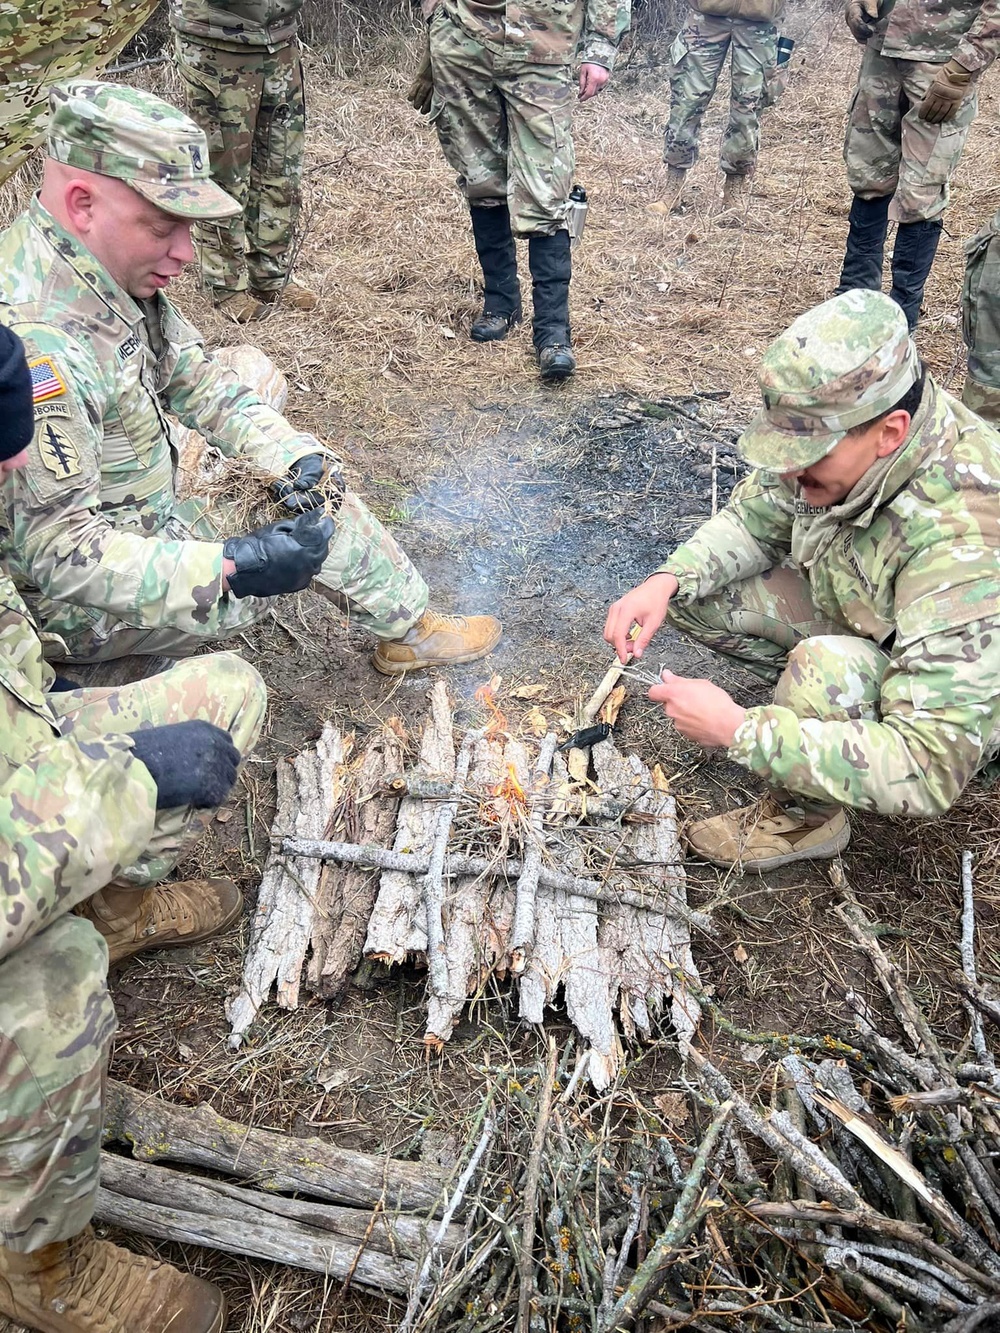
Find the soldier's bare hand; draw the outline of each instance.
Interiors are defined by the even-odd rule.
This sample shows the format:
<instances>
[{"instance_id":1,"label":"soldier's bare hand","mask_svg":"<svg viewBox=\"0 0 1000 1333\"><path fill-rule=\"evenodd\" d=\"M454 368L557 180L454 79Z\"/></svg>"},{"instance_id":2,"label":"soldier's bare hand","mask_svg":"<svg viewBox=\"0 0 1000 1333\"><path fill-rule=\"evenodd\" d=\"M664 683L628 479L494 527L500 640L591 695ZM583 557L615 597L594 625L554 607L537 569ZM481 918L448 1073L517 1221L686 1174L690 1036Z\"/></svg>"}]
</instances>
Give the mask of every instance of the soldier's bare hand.
<instances>
[{"instance_id":1,"label":"soldier's bare hand","mask_svg":"<svg viewBox=\"0 0 1000 1333\"><path fill-rule=\"evenodd\" d=\"M639 659L665 618L670 601L677 591L678 585L676 578L668 573L657 573L613 603L607 614L603 637L616 651L620 662L624 664L632 657ZM639 624L640 632L633 643L628 637L633 624Z\"/></svg>"},{"instance_id":2,"label":"soldier's bare hand","mask_svg":"<svg viewBox=\"0 0 1000 1333\"><path fill-rule=\"evenodd\" d=\"M746 710L737 704L727 692L706 679L680 677L664 670L661 684L651 687L647 696L653 701L662 703L667 716L672 720L681 735L705 747L730 746L736 733L746 716Z\"/></svg>"},{"instance_id":3,"label":"soldier's bare hand","mask_svg":"<svg viewBox=\"0 0 1000 1333\"><path fill-rule=\"evenodd\" d=\"M600 93L610 79L610 72L602 66L591 63L585 63L580 66L579 77L579 100L583 101L588 100Z\"/></svg>"}]
</instances>

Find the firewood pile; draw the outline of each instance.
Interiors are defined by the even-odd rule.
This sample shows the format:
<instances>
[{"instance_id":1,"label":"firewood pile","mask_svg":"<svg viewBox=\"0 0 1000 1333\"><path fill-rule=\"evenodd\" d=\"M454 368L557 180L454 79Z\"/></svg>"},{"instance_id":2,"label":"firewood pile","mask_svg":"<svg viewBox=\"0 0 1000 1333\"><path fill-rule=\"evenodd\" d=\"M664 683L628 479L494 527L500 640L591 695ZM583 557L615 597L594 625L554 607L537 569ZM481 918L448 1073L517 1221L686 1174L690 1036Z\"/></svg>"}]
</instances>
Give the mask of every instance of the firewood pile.
<instances>
[{"instance_id":1,"label":"firewood pile","mask_svg":"<svg viewBox=\"0 0 1000 1333\"><path fill-rule=\"evenodd\" d=\"M535 741L512 736L487 686L478 699L488 722L459 736L446 686L439 682L430 693L430 711L414 766L404 767L405 735L397 720L371 735L357 754L353 739L328 726L314 749L278 767L278 812L240 992L230 1003L231 1045L238 1046L275 983L279 1006L295 1008L302 984L322 996L338 995L361 955L385 964L427 963L427 1046L437 1048L449 1039L467 1002L481 994L490 976L514 978L522 1020L539 1025L558 994L582 1040L583 1071L597 1090L611 1085L622 1061L622 1039L649 1038L662 1014L670 1023L681 1051L687 1050L700 1016L692 986L699 979L691 950L691 926L711 929L710 919L688 908L674 806L662 771L618 750L607 726L596 726L593 746L560 750L554 730ZM592 724L620 707L623 689L610 696L613 671L579 717Z\"/></svg>"},{"instance_id":2,"label":"firewood pile","mask_svg":"<svg viewBox=\"0 0 1000 1333\"><path fill-rule=\"evenodd\" d=\"M771 1047L776 1057L768 1106L740 1092L720 1066L693 1046L672 1090L642 1099L622 1080L602 1096L586 1096L553 1046L546 1067L514 1072L497 1096L506 1128L506 1154L488 1157L481 1192L489 1196L470 1250L442 1266L438 1283L408 1326L445 1333L485 1333L501 1329L617 1333L628 1329L799 1330L956 1333L1000 1329L1000 1078L982 1020L1000 1027L1000 1005L976 980L971 947L971 890L967 884L966 937L960 986L970 999L971 1037L947 1046L936 1034L880 941L881 927L861 909L836 862L834 879L844 899L837 909L884 988L900 1030L887 1033L859 1000L853 1028L814 1036L746 1032L733 1026L707 995L700 998L717 1031Z\"/></svg>"}]
</instances>

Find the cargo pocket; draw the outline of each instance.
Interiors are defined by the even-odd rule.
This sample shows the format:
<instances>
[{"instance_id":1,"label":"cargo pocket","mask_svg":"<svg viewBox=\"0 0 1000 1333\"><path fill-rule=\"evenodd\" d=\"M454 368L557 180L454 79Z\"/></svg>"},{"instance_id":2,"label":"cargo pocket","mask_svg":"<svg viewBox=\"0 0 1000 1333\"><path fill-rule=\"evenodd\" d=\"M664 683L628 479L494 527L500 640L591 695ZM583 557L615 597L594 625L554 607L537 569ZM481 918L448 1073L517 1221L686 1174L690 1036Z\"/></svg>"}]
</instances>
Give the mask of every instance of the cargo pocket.
<instances>
[{"instance_id":1,"label":"cargo pocket","mask_svg":"<svg viewBox=\"0 0 1000 1333\"><path fill-rule=\"evenodd\" d=\"M761 107L765 110L773 107L777 104L787 87L789 70L788 65L775 65L765 69Z\"/></svg>"},{"instance_id":2,"label":"cargo pocket","mask_svg":"<svg viewBox=\"0 0 1000 1333\"><path fill-rule=\"evenodd\" d=\"M1000 309L997 302L1000 289L1000 212L964 247L966 264L962 290L961 306L963 338L969 350L968 362L970 374L980 383L1000 389Z\"/></svg>"}]
</instances>

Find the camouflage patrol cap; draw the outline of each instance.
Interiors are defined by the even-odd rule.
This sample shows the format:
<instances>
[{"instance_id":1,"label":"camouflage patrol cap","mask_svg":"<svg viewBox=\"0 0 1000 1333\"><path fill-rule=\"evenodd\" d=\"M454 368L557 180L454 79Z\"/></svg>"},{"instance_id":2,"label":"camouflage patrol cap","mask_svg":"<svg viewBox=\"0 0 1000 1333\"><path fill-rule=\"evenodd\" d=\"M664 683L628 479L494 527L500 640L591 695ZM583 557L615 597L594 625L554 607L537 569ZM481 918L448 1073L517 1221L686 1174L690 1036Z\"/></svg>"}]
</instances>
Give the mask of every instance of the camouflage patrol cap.
<instances>
[{"instance_id":1,"label":"camouflage patrol cap","mask_svg":"<svg viewBox=\"0 0 1000 1333\"><path fill-rule=\"evenodd\" d=\"M129 86L80 79L53 86L49 96L48 154L66 165L123 180L144 197L171 215L187 219L219 219L239 214L240 205L211 180L208 145L204 131L184 113L154 95Z\"/></svg>"},{"instance_id":2,"label":"camouflage patrol cap","mask_svg":"<svg viewBox=\"0 0 1000 1333\"><path fill-rule=\"evenodd\" d=\"M918 378L920 363L901 308L885 294L868 290L853 290L832 298L802 315L768 347L758 376L764 407L737 443L743 457L752 467L783 474L805 468L829 454L851 427L861 425L893 407Z\"/></svg>"}]
</instances>

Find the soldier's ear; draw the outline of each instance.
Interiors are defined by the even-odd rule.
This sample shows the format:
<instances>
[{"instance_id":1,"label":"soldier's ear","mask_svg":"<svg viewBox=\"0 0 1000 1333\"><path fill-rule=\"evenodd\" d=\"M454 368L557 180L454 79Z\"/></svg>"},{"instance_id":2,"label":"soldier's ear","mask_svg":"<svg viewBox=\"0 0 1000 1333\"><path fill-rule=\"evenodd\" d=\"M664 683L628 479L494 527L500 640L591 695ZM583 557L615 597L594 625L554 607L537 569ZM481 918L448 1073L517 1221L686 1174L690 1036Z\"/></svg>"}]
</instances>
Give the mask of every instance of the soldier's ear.
<instances>
[{"instance_id":1,"label":"soldier's ear","mask_svg":"<svg viewBox=\"0 0 1000 1333\"><path fill-rule=\"evenodd\" d=\"M90 184L85 180L73 177L65 183L63 190L63 200L67 218L72 229L80 234L86 234L92 229L96 196Z\"/></svg>"},{"instance_id":2,"label":"soldier's ear","mask_svg":"<svg viewBox=\"0 0 1000 1333\"><path fill-rule=\"evenodd\" d=\"M904 410L898 409L888 413L882 420L876 451L879 458L887 457L901 447L908 437L911 420L910 414Z\"/></svg>"}]
</instances>

